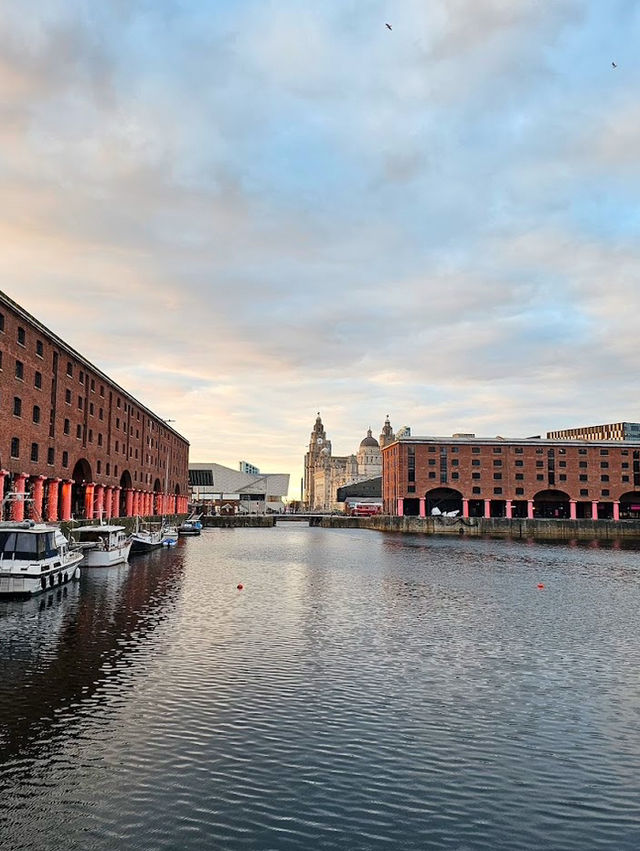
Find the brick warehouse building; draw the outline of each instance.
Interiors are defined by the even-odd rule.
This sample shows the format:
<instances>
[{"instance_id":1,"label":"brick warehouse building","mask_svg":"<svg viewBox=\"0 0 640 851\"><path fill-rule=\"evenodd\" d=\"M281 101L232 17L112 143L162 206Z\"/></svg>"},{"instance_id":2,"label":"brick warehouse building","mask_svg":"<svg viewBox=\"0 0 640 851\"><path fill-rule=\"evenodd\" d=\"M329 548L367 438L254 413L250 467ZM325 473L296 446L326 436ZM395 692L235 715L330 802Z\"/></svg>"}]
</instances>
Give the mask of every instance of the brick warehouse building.
<instances>
[{"instance_id":1,"label":"brick warehouse building","mask_svg":"<svg viewBox=\"0 0 640 851\"><path fill-rule=\"evenodd\" d=\"M30 495L25 514L53 521L75 518L103 518L181 513L187 512L188 488L188 441L0 291L0 495L13 491ZM15 501L11 507L13 519L23 519L26 503Z\"/></svg>"},{"instance_id":2,"label":"brick warehouse building","mask_svg":"<svg viewBox=\"0 0 640 851\"><path fill-rule=\"evenodd\" d=\"M383 449L383 500L385 513L399 516L426 516L434 512L459 511L463 517L498 517L619 519L640 517L640 442L578 440L510 439L484 439L467 437L409 437L398 440Z\"/></svg>"}]
</instances>

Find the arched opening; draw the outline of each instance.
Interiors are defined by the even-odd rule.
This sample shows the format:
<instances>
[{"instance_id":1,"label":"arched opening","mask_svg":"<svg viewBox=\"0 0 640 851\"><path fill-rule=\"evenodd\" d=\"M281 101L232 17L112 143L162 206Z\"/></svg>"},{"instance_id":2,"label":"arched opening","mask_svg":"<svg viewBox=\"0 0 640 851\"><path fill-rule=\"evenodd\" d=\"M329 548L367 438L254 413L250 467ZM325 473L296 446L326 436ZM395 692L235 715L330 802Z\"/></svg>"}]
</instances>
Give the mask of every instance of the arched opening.
<instances>
[{"instance_id":1,"label":"arched opening","mask_svg":"<svg viewBox=\"0 0 640 851\"><path fill-rule=\"evenodd\" d=\"M71 515L76 518L85 516L85 485L93 482L93 476L91 467L87 459L78 459L73 469L72 478L73 481L71 495Z\"/></svg>"},{"instance_id":2,"label":"arched opening","mask_svg":"<svg viewBox=\"0 0 640 851\"><path fill-rule=\"evenodd\" d=\"M619 513L620 519L640 519L640 492L626 492L620 496L619 503Z\"/></svg>"},{"instance_id":3,"label":"arched opening","mask_svg":"<svg viewBox=\"0 0 640 851\"><path fill-rule=\"evenodd\" d=\"M162 510L160 504L160 498L159 496L162 492L162 486L159 478L156 478L154 482L153 489L154 493L152 510L154 515L158 515L162 513Z\"/></svg>"},{"instance_id":4,"label":"arched opening","mask_svg":"<svg viewBox=\"0 0 640 851\"><path fill-rule=\"evenodd\" d=\"M119 516L124 518L127 514L126 506L127 502L127 490L132 489L132 480L130 472L128 470L124 470L121 475L119 485L120 483L119 504Z\"/></svg>"},{"instance_id":5,"label":"arched opening","mask_svg":"<svg viewBox=\"0 0 640 851\"><path fill-rule=\"evenodd\" d=\"M427 492L425 496L426 504L426 516L441 514L457 511L462 514L462 494L454 489L448 488L437 488Z\"/></svg>"},{"instance_id":6,"label":"arched opening","mask_svg":"<svg viewBox=\"0 0 640 851\"><path fill-rule=\"evenodd\" d=\"M534 517L548 519L561 519L570 517L570 507L569 496L564 492L557 490L545 490L537 493L534 497Z\"/></svg>"}]
</instances>

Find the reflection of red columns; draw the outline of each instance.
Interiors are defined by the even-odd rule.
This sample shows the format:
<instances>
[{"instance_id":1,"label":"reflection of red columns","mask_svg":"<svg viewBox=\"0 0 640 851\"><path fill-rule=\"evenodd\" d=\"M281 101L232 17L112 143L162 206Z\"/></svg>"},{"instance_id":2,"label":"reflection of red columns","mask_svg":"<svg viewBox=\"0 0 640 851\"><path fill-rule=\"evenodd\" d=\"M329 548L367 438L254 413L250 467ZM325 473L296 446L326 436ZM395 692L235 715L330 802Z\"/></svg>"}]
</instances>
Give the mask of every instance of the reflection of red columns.
<instances>
[{"instance_id":1,"label":"reflection of red columns","mask_svg":"<svg viewBox=\"0 0 640 851\"><path fill-rule=\"evenodd\" d=\"M112 499L112 486L105 486L104 491L104 495L105 517L107 520L111 519L113 506Z\"/></svg>"},{"instance_id":2,"label":"reflection of red columns","mask_svg":"<svg viewBox=\"0 0 640 851\"><path fill-rule=\"evenodd\" d=\"M619 505L620 505L619 501L614 501L613 504L613 520L618 522L620 518L619 513Z\"/></svg>"},{"instance_id":3,"label":"reflection of red columns","mask_svg":"<svg viewBox=\"0 0 640 851\"><path fill-rule=\"evenodd\" d=\"M60 478L52 478L48 480L47 489L47 520L51 522L58 522L58 509L59 487Z\"/></svg>"},{"instance_id":4,"label":"reflection of red columns","mask_svg":"<svg viewBox=\"0 0 640 851\"><path fill-rule=\"evenodd\" d=\"M14 492L23 496L12 503L12 519L15 521L22 521L24 518L24 507L25 485L27 474L25 473L16 474L14 481Z\"/></svg>"},{"instance_id":5,"label":"reflection of red columns","mask_svg":"<svg viewBox=\"0 0 640 851\"><path fill-rule=\"evenodd\" d=\"M528 519L533 519L534 517L534 501L532 500L528 500L527 503L527 515Z\"/></svg>"},{"instance_id":6,"label":"reflection of red columns","mask_svg":"<svg viewBox=\"0 0 640 851\"><path fill-rule=\"evenodd\" d=\"M510 500L506 500L505 505L506 518L508 519L512 519L512 501Z\"/></svg>"},{"instance_id":7,"label":"reflection of red columns","mask_svg":"<svg viewBox=\"0 0 640 851\"><path fill-rule=\"evenodd\" d=\"M44 482L46 478L45 476L39 476L34 478L33 489L33 501L31 504L31 518L37 521L42 520L42 508L44 492Z\"/></svg>"},{"instance_id":8,"label":"reflection of red columns","mask_svg":"<svg viewBox=\"0 0 640 851\"><path fill-rule=\"evenodd\" d=\"M103 499L104 499L104 485L96 485L95 490L95 511L96 515L99 519L103 519L104 507Z\"/></svg>"},{"instance_id":9,"label":"reflection of red columns","mask_svg":"<svg viewBox=\"0 0 640 851\"><path fill-rule=\"evenodd\" d=\"M130 517L132 516L133 500L133 493L132 489L128 488L125 492L126 493L125 502L125 516Z\"/></svg>"},{"instance_id":10,"label":"reflection of red columns","mask_svg":"<svg viewBox=\"0 0 640 851\"><path fill-rule=\"evenodd\" d=\"M598 501L593 499L592 504L592 519L597 521L598 517Z\"/></svg>"},{"instance_id":11,"label":"reflection of red columns","mask_svg":"<svg viewBox=\"0 0 640 851\"><path fill-rule=\"evenodd\" d=\"M462 502L462 514L463 518L468 518L469 516L469 500L463 497Z\"/></svg>"},{"instance_id":12,"label":"reflection of red columns","mask_svg":"<svg viewBox=\"0 0 640 851\"><path fill-rule=\"evenodd\" d=\"M575 520L577 519L577 503L575 499L571 499L570 502L570 519Z\"/></svg>"},{"instance_id":13,"label":"reflection of red columns","mask_svg":"<svg viewBox=\"0 0 640 851\"><path fill-rule=\"evenodd\" d=\"M491 516L491 500L489 499L485 499L484 502L484 517L487 518Z\"/></svg>"},{"instance_id":14,"label":"reflection of red columns","mask_svg":"<svg viewBox=\"0 0 640 851\"><path fill-rule=\"evenodd\" d=\"M94 515L93 511L94 505L94 495L95 483L85 483L85 490L84 501L85 519L92 519Z\"/></svg>"},{"instance_id":15,"label":"reflection of red columns","mask_svg":"<svg viewBox=\"0 0 640 851\"><path fill-rule=\"evenodd\" d=\"M398 498L397 503L397 512L398 516L404 516L404 499L402 498Z\"/></svg>"},{"instance_id":16,"label":"reflection of red columns","mask_svg":"<svg viewBox=\"0 0 640 851\"><path fill-rule=\"evenodd\" d=\"M72 480L64 480L62 486L62 509L61 513L62 515L60 519L63 521L69 521L71 517L72 492L73 482Z\"/></svg>"},{"instance_id":17,"label":"reflection of red columns","mask_svg":"<svg viewBox=\"0 0 640 851\"><path fill-rule=\"evenodd\" d=\"M424 498L420 498L419 503L419 512L420 512L419 516L424 518L425 516L426 518L426 499Z\"/></svg>"},{"instance_id":18,"label":"reflection of red columns","mask_svg":"<svg viewBox=\"0 0 640 851\"><path fill-rule=\"evenodd\" d=\"M119 507L120 495L121 487L117 486L113 488L112 503L112 517L116 518L119 517L119 513L120 509Z\"/></svg>"}]
</instances>

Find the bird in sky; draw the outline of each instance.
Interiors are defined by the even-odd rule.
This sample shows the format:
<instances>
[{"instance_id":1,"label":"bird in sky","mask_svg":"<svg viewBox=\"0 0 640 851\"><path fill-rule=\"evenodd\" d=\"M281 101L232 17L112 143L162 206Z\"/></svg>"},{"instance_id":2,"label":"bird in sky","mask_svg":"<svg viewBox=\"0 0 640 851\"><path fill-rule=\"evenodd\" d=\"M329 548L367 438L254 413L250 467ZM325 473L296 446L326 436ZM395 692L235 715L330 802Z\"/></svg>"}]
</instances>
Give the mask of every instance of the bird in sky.
<instances>
[{"instance_id":1,"label":"bird in sky","mask_svg":"<svg viewBox=\"0 0 640 851\"><path fill-rule=\"evenodd\" d=\"M386 23L385 26L390 30L392 30L392 26L388 23Z\"/></svg>"},{"instance_id":2,"label":"bird in sky","mask_svg":"<svg viewBox=\"0 0 640 851\"><path fill-rule=\"evenodd\" d=\"M612 63L611 64L614 69L618 67L616 63L612 61Z\"/></svg>"}]
</instances>

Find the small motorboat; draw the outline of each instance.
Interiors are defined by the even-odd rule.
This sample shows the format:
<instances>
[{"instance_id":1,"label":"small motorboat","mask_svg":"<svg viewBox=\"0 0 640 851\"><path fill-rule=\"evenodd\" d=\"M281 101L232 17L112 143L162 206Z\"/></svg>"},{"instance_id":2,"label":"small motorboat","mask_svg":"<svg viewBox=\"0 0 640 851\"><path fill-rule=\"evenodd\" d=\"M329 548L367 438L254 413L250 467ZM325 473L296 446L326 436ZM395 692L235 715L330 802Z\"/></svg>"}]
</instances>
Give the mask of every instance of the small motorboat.
<instances>
[{"instance_id":1,"label":"small motorboat","mask_svg":"<svg viewBox=\"0 0 640 851\"><path fill-rule=\"evenodd\" d=\"M188 520L185 520L178 528L178 536L193 536L200 535L202 526L201 523Z\"/></svg>"},{"instance_id":2,"label":"small motorboat","mask_svg":"<svg viewBox=\"0 0 640 851\"><path fill-rule=\"evenodd\" d=\"M58 527L50 524L38 523L33 520L0 522L0 596L29 596L55 588L80 577L79 565L82 560L82 554L71 548L69 542Z\"/></svg>"},{"instance_id":3,"label":"small motorboat","mask_svg":"<svg viewBox=\"0 0 640 851\"><path fill-rule=\"evenodd\" d=\"M109 525L104 524L79 527L73 531L74 540L73 545L82 555L83 559L82 564L88 567L107 567L126 562L132 545L132 538L126 535L125 526Z\"/></svg>"}]
</instances>

